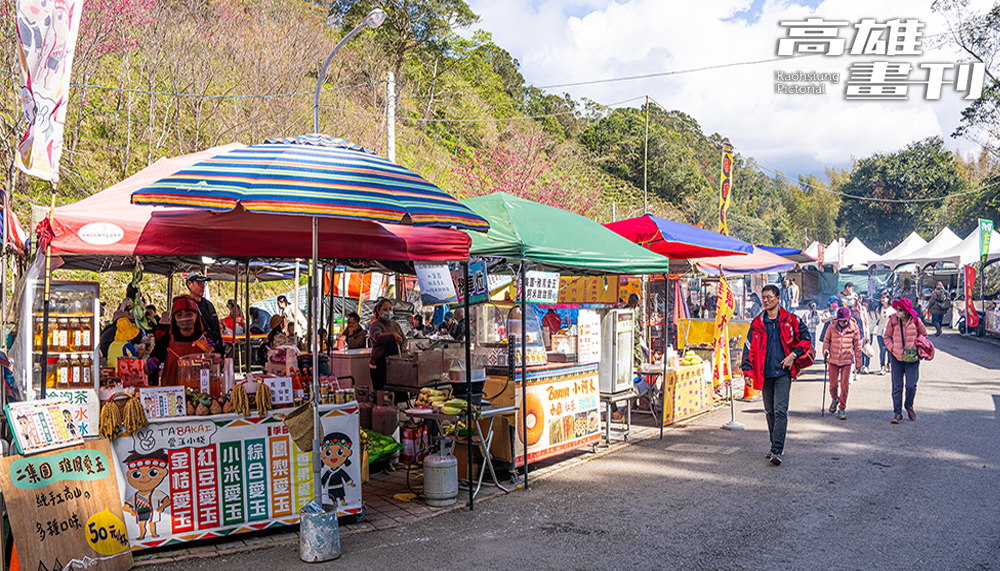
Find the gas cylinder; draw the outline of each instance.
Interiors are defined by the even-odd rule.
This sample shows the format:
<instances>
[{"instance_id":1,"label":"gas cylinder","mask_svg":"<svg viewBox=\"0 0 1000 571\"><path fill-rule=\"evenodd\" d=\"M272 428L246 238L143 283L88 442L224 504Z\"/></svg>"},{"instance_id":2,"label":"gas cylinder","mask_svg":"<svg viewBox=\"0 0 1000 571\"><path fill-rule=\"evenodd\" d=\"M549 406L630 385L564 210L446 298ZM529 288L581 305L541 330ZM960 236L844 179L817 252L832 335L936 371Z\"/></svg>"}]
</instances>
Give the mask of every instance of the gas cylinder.
<instances>
[{"instance_id":1,"label":"gas cylinder","mask_svg":"<svg viewBox=\"0 0 1000 571\"><path fill-rule=\"evenodd\" d=\"M444 507L456 504L458 493L458 483L457 458L452 454L453 440L443 436L440 440L440 449L439 453L427 455L423 460L424 482L424 493L427 505L434 507Z\"/></svg>"},{"instance_id":2,"label":"gas cylinder","mask_svg":"<svg viewBox=\"0 0 1000 571\"><path fill-rule=\"evenodd\" d=\"M381 434L389 436L393 436L399 425L398 414L398 409L392 402L391 393L384 391L378 391L376 394L377 402L376 406L372 409L372 430Z\"/></svg>"},{"instance_id":3,"label":"gas cylinder","mask_svg":"<svg viewBox=\"0 0 1000 571\"><path fill-rule=\"evenodd\" d=\"M372 415L374 406L371 399L370 388L361 384L356 389L356 397L359 404L359 414L360 426L367 430L372 430Z\"/></svg>"}]
</instances>

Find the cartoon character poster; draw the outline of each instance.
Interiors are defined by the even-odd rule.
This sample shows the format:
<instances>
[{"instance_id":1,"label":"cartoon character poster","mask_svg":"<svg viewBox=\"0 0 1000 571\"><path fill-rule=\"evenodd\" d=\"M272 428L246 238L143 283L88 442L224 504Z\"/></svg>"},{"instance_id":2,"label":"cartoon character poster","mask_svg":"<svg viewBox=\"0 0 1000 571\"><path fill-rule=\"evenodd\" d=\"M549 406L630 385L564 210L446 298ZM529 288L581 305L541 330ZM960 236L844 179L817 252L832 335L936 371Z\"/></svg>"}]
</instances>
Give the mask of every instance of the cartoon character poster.
<instances>
[{"instance_id":1,"label":"cartoon character poster","mask_svg":"<svg viewBox=\"0 0 1000 571\"><path fill-rule=\"evenodd\" d=\"M322 496L324 505L339 507L346 505L346 491L348 487L354 488L358 486L348 473L347 467L351 465L351 457L353 453L351 437L339 432L333 432L326 435L322 441L320 454L323 465L321 473L321 484L324 488Z\"/></svg>"},{"instance_id":2,"label":"cartoon character poster","mask_svg":"<svg viewBox=\"0 0 1000 571\"><path fill-rule=\"evenodd\" d=\"M83 2L76 0L17 0L16 24L19 41L20 79L19 92L26 129L18 145L17 165L25 173L55 182L58 180L58 165L62 149L63 129L69 95L70 73L79 27Z\"/></svg>"},{"instance_id":3,"label":"cartoon character poster","mask_svg":"<svg viewBox=\"0 0 1000 571\"><path fill-rule=\"evenodd\" d=\"M170 496L159 487L169 474L167 453L162 450L158 450L150 454L140 454L134 452L123 460L126 479L132 489L123 504L123 511L133 516L139 529L137 540L144 540L148 532L152 538L160 537L157 533L157 524L161 521L161 517L171 504Z\"/></svg>"}]
</instances>

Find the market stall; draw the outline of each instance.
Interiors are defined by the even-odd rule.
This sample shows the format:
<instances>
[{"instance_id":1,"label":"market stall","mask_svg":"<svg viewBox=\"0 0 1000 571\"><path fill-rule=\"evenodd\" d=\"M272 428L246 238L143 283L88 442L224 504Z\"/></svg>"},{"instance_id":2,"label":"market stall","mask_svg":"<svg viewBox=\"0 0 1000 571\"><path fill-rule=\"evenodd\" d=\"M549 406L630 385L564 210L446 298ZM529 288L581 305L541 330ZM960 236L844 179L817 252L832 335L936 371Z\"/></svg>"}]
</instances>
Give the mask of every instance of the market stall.
<instances>
[{"instance_id":1,"label":"market stall","mask_svg":"<svg viewBox=\"0 0 1000 571\"><path fill-rule=\"evenodd\" d=\"M130 408L124 426L112 424L120 480L130 482L122 492L123 504L136 513L129 526L133 550L298 522L300 504L315 499L344 515L362 515L360 466L362 457L358 405L352 393L338 384L336 397L320 385L320 375L311 375L312 384L281 374L230 380L253 400L271 404L257 405L257 413L220 414L224 402L229 406L238 400L216 358L179 363L184 386L145 387L137 377L129 384L118 369L103 375L90 374L87 402L96 402L98 393L140 405L151 424L140 428L128 428L136 417ZM50 245L55 269L130 270L143 265L147 272L169 273L202 266L205 256L235 261L244 272L252 259L319 257L364 266L381 263L405 272L413 261L468 260L469 236L456 230L327 218L314 218L313 231L297 217L249 213L240 207L220 213L188 208L164 209L130 203L132 192L155 181L241 146L230 145L158 163L112 187L73 205L58 208L42 223L40 252ZM289 429L282 420L299 402L319 402L322 391L324 404L316 406L319 421L305 439L322 447L339 447L346 462L314 464L312 456L289 444ZM30 351L16 360L16 381L26 397L43 395L50 387ZM129 479L133 466L142 468L173 470L169 483L143 481L134 487ZM22 302L33 312L36 276L27 280ZM97 310L96 292L78 302L92 319ZM18 335L33 337L31 320L21 322ZM151 523L143 534L139 524L164 519L154 534ZM90 352L96 364L96 335L91 334ZM96 415L91 408L91 433L96 432ZM49 331L63 332L57 318ZM339 483L338 492L324 490ZM451 214L467 209L458 205ZM163 496L175 496L168 504ZM199 406L193 414L192 400Z\"/></svg>"}]
</instances>

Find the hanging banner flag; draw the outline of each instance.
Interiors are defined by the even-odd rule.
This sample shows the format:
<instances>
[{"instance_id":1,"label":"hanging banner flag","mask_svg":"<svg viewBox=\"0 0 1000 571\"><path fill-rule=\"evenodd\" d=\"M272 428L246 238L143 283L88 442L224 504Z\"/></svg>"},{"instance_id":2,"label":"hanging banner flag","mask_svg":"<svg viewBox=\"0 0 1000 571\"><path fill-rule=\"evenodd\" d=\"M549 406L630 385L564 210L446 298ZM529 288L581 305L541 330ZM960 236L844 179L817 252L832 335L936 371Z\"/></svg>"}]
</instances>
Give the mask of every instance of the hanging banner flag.
<instances>
[{"instance_id":1,"label":"hanging banner flag","mask_svg":"<svg viewBox=\"0 0 1000 571\"><path fill-rule=\"evenodd\" d=\"M985 266L990 246L991 235L993 231L993 220L979 219L980 254L981 268Z\"/></svg>"},{"instance_id":2,"label":"hanging banner flag","mask_svg":"<svg viewBox=\"0 0 1000 571\"><path fill-rule=\"evenodd\" d=\"M837 243L838 249L838 253L837 266L834 270L839 272L845 265L845 254L846 244L844 238L840 238Z\"/></svg>"},{"instance_id":3,"label":"hanging banner flag","mask_svg":"<svg viewBox=\"0 0 1000 571\"><path fill-rule=\"evenodd\" d=\"M69 93L71 69L83 3L76 0L56 0L49 2L40 2L33 0L18 0L16 14L20 61L20 74L19 93L26 129L19 142L16 165L27 174L54 182L58 182L58 165L62 150L63 130Z\"/></svg>"},{"instance_id":4,"label":"hanging banner flag","mask_svg":"<svg viewBox=\"0 0 1000 571\"><path fill-rule=\"evenodd\" d=\"M715 320L713 373L713 386L717 387L720 383L730 387L732 377L730 362L728 324L735 311L735 297L733 291L724 278L720 276L718 290Z\"/></svg>"},{"instance_id":5,"label":"hanging banner flag","mask_svg":"<svg viewBox=\"0 0 1000 571\"><path fill-rule=\"evenodd\" d=\"M979 317L974 305L973 300L974 286L977 275L977 271L975 267L970 265L965 265L965 307L967 330L978 327L979 323Z\"/></svg>"},{"instance_id":6,"label":"hanging banner flag","mask_svg":"<svg viewBox=\"0 0 1000 571\"><path fill-rule=\"evenodd\" d=\"M819 267L819 271L822 272L824 263L825 253L825 244L818 244L817 252L817 259Z\"/></svg>"},{"instance_id":7,"label":"hanging banner flag","mask_svg":"<svg viewBox=\"0 0 1000 571\"><path fill-rule=\"evenodd\" d=\"M727 142L723 144L720 196L720 209L719 228L718 232L724 235L729 235L727 220L727 215L730 201L732 177L732 145Z\"/></svg>"}]
</instances>

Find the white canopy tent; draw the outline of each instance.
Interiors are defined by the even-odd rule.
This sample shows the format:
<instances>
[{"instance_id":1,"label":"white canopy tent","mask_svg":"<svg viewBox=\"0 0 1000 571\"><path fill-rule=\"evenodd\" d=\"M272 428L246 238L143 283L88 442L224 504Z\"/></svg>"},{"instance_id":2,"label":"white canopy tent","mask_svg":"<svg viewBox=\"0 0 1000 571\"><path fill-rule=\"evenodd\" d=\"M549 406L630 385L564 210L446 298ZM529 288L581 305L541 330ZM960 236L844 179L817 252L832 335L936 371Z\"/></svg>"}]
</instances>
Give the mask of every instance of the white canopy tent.
<instances>
[{"instance_id":1,"label":"white canopy tent","mask_svg":"<svg viewBox=\"0 0 1000 571\"><path fill-rule=\"evenodd\" d=\"M869 264L883 264L891 267L895 267L895 260L909 256L927 245L927 241L925 240L914 231L909 234L906 238L895 247L885 254L881 256L877 256L869 260Z\"/></svg>"},{"instance_id":2,"label":"white canopy tent","mask_svg":"<svg viewBox=\"0 0 1000 571\"><path fill-rule=\"evenodd\" d=\"M920 267L939 261L941 254L961 243L962 239L957 236L950 229L946 227L936 236L924 246L909 255L897 258L892 261L891 266L894 268L907 263L916 263Z\"/></svg>"},{"instance_id":3,"label":"white canopy tent","mask_svg":"<svg viewBox=\"0 0 1000 571\"><path fill-rule=\"evenodd\" d=\"M878 257L878 254L868 248L859 238L855 237L844 249L844 254L840 270L856 271L867 270L870 259Z\"/></svg>"},{"instance_id":4,"label":"white canopy tent","mask_svg":"<svg viewBox=\"0 0 1000 571\"><path fill-rule=\"evenodd\" d=\"M942 252L938 260L951 263L958 266L976 263L980 260L979 243L979 230L977 227L969 236L956 246ZM987 258L989 260L1000 259L1000 233L993 231L991 235L990 246Z\"/></svg>"}]
</instances>

